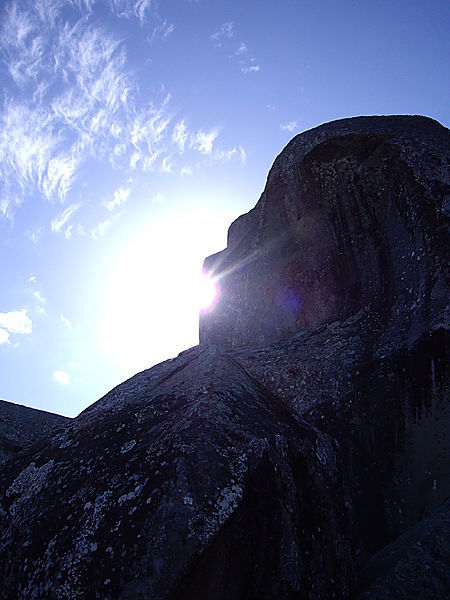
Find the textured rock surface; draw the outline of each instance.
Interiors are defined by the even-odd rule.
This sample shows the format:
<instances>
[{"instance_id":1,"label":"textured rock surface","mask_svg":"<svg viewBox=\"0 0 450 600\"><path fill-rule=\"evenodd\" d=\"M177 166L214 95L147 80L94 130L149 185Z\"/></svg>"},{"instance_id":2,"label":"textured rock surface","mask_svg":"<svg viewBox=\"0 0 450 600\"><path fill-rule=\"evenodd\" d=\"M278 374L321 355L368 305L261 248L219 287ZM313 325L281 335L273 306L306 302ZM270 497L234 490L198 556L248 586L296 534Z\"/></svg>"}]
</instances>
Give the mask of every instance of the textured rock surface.
<instances>
[{"instance_id":1,"label":"textured rock surface","mask_svg":"<svg viewBox=\"0 0 450 600\"><path fill-rule=\"evenodd\" d=\"M33 409L6 401L0 399L0 464L13 456L34 442L46 436L54 430L68 423L70 419L59 415L39 410Z\"/></svg>"},{"instance_id":2,"label":"textured rock surface","mask_svg":"<svg viewBox=\"0 0 450 600\"><path fill-rule=\"evenodd\" d=\"M205 260L205 269L219 278L221 293L215 311L202 313L200 326L200 341L228 347L261 345L291 334L348 317L369 304L386 324L393 318L412 339L418 338L423 327L439 318L448 303L448 219L450 211L449 132L437 122L423 117L362 117L329 123L296 136L277 158L269 174L265 189L255 208L235 221L229 229L227 249Z\"/></svg>"},{"instance_id":3,"label":"textured rock surface","mask_svg":"<svg viewBox=\"0 0 450 600\"><path fill-rule=\"evenodd\" d=\"M352 511L354 521L353 538L355 554L363 559L393 540L450 496L450 408L449 361L450 339L447 330L441 328L423 335L411 348L401 339L389 346L381 343L376 320L372 314L362 311L343 322L321 327L317 331L301 334L263 348L235 350L233 354L253 376L263 382L295 412L336 439L340 445L351 487Z\"/></svg>"},{"instance_id":4,"label":"textured rock surface","mask_svg":"<svg viewBox=\"0 0 450 600\"><path fill-rule=\"evenodd\" d=\"M122 384L46 442L24 454L0 476L2 598L165 598L194 599L249 598L345 598L353 576L349 541L350 513L335 442L298 418L294 418L268 390L249 376L238 363L213 347L193 349Z\"/></svg>"},{"instance_id":5,"label":"textured rock surface","mask_svg":"<svg viewBox=\"0 0 450 600\"><path fill-rule=\"evenodd\" d=\"M400 600L440 600L447 597L450 585L450 499L445 504L437 509L420 523L387 547L374 556L367 564L362 575L361 587L367 588L361 594L357 600L384 600L388 598L394 598Z\"/></svg>"},{"instance_id":6,"label":"textured rock surface","mask_svg":"<svg viewBox=\"0 0 450 600\"><path fill-rule=\"evenodd\" d=\"M214 309L201 315L200 346L140 374L116 388L64 427L12 458L0 472L0 585L4 599L67 598L203 600L398 598L436 598L450 596L448 522L450 445L448 271L450 198L448 129L424 117L369 117L334 122L297 136L275 161L258 206L231 225L227 249L204 262L218 277L222 295Z\"/></svg>"}]
</instances>

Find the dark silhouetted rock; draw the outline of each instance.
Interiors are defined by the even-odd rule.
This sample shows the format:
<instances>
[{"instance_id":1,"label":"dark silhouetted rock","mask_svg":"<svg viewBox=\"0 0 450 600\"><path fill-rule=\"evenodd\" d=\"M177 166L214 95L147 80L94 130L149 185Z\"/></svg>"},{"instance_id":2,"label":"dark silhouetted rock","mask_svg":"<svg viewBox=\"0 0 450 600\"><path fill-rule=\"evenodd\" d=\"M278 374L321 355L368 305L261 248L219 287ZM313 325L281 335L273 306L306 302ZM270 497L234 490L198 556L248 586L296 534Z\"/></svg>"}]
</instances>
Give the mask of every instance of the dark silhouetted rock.
<instances>
[{"instance_id":1,"label":"dark silhouetted rock","mask_svg":"<svg viewBox=\"0 0 450 600\"><path fill-rule=\"evenodd\" d=\"M207 259L204 268L219 278L220 295L216 306L200 315L200 345L123 383L65 426L12 458L0 473L0 585L4 599L79 598L158 600L294 600L439 598L449 595L448 497L450 493L449 315L449 131L425 117L363 117L330 123L295 137L275 162L258 205L230 226L227 249Z\"/></svg>"},{"instance_id":2,"label":"dark silhouetted rock","mask_svg":"<svg viewBox=\"0 0 450 600\"><path fill-rule=\"evenodd\" d=\"M221 292L215 310L202 312L200 324L200 341L227 348L262 345L289 335L351 316L368 304L384 323L400 324L400 331L413 341L448 308L448 219L450 211L449 132L437 122L424 117L394 116L390 117L361 117L331 122L296 136L277 158L269 174L265 189L255 208L235 221L229 229L227 249L206 259L204 269L219 278Z\"/></svg>"},{"instance_id":3,"label":"dark silhouetted rock","mask_svg":"<svg viewBox=\"0 0 450 600\"><path fill-rule=\"evenodd\" d=\"M367 589L359 596L358 600L384 600L392 598L399 600L441 600L447 597L450 585L450 499L445 504L405 534L371 558L363 572L361 584Z\"/></svg>"},{"instance_id":4,"label":"dark silhouetted rock","mask_svg":"<svg viewBox=\"0 0 450 600\"><path fill-rule=\"evenodd\" d=\"M1 532L2 598L165 598L194 599L249 598L339 598L348 595L352 572L349 538L350 516L335 442L286 410L280 401L247 374L238 363L214 347L201 347L140 374L113 390L45 443L18 458L1 477Z\"/></svg>"},{"instance_id":5,"label":"dark silhouetted rock","mask_svg":"<svg viewBox=\"0 0 450 600\"><path fill-rule=\"evenodd\" d=\"M70 419L59 415L40 410L30 408L2 400L0 400L0 464L13 456L34 442L46 436L56 429L68 423Z\"/></svg>"}]
</instances>

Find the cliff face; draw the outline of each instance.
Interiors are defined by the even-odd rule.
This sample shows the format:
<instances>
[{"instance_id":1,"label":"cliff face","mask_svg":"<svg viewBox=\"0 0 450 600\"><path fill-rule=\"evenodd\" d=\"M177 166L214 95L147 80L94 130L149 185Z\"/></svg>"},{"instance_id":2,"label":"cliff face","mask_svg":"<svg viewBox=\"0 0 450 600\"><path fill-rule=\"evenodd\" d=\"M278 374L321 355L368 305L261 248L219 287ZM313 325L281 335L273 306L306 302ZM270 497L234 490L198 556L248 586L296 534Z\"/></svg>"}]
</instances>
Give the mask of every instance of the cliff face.
<instances>
[{"instance_id":1,"label":"cliff face","mask_svg":"<svg viewBox=\"0 0 450 600\"><path fill-rule=\"evenodd\" d=\"M448 166L448 130L427 117L362 117L329 123L295 137L277 158L269 174L265 189L256 207L230 226L227 249L205 260L205 270L218 278L221 293L215 310L201 314L200 343L213 343L226 348L260 345L327 323L344 319L367 306L392 328L417 340L422 329L438 319L447 304L448 225L450 189Z\"/></svg>"},{"instance_id":2,"label":"cliff face","mask_svg":"<svg viewBox=\"0 0 450 600\"><path fill-rule=\"evenodd\" d=\"M69 423L9 460L0 472L0 583L4 599L67 598L204 600L399 598L437 600L450 594L449 540L450 446L448 276L449 228L449 131L424 117L369 117L334 122L297 136L276 160L259 204L230 227L227 250L207 259L204 267L218 278L221 293L216 307L200 316L200 345L121 384Z\"/></svg>"}]
</instances>

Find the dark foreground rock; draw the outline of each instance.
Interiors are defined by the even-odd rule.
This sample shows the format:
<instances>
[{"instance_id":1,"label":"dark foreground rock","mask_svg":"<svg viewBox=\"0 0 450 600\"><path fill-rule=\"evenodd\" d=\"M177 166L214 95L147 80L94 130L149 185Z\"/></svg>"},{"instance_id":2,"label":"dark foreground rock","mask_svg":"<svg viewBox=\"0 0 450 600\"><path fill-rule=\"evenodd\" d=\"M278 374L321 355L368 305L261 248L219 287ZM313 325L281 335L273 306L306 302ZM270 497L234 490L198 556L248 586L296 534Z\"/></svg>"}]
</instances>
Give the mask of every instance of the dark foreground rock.
<instances>
[{"instance_id":1,"label":"dark foreground rock","mask_svg":"<svg viewBox=\"0 0 450 600\"><path fill-rule=\"evenodd\" d=\"M360 586L366 588L357 600L384 600L388 598L394 598L398 600L440 600L447 597L450 586L450 499L429 516L405 534L371 558L362 573Z\"/></svg>"},{"instance_id":2,"label":"dark foreground rock","mask_svg":"<svg viewBox=\"0 0 450 600\"><path fill-rule=\"evenodd\" d=\"M287 600L444 598L449 594L448 498L450 494L449 310L449 131L424 117L369 117L333 122L295 137L275 162L258 205L230 226L227 249L205 260L206 269L217 276L221 294L215 307L200 316L200 346L140 374L115 389L63 428L12 458L0 475L0 585L4 599L69 598L196 600Z\"/></svg>"},{"instance_id":3,"label":"dark foreground rock","mask_svg":"<svg viewBox=\"0 0 450 600\"><path fill-rule=\"evenodd\" d=\"M15 462L0 478L2 598L174 598L180 599L265 598L346 598L353 578L350 548L350 513L336 443L287 411L282 403L231 358L212 347L202 347L185 353L126 382L81 414L65 429Z\"/></svg>"},{"instance_id":4,"label":"dark foreground rock","mask_svg":"<svg viewBox=\"0 0 450 600\"><path fill-rule=\"evenodd\" d=\"M2 400L0 400L0 464L13 456L34 442L48 435L56 429L68 423L70 419L59 415L40 410L30 408Z\"/></svg>"}]
</instances>

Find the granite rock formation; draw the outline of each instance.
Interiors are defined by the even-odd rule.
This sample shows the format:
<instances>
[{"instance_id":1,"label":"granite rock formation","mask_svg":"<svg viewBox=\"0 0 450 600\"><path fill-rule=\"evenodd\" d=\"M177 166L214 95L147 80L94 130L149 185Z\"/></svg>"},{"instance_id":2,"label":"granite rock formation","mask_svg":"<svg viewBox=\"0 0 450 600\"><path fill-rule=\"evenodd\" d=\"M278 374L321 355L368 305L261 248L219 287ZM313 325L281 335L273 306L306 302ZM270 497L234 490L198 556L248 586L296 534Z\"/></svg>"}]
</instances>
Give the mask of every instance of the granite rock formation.
<instances>
[{"instance_id":1,"label":"granite rock formation","mask_svg":"<svg viewBox=\"0 0 450 600\"><path fill-rule=\"evenodd\" d=\"M22 450L38 440L48 435L71 420L66 417L40 410L30 408L3 400L0 400L0 464L15 455Z\"/></svg>"},{"instance_id":2,"label":"granite rock formation","mask_svg":"<svg viewBox=\"0 0 450 600\"><path fill-rule=\"evenodd\" d=\"M435 121L422 117L393 116L389 117L362 117L332 122L296 136L275 161L260 199L254 209L237 219L229 228L227 249L205 260L205 269L220 278L221 295L214 311L201 316L200 341L228 348L263 345L298 332L350 317L367 305L386 323L391 322L389 336L408 334L413 342L430 323L437 323L448 306L448 217L450 213L450 185L448 169L449 131Z\"/></svg>"},{"instance_id":3,"label":"granite rock formation","mask_svg":"<svg viewBox=\"0 0 450 600\"><path fill-rule=\"evenodd\" d=\"M113 390L54 436L25 453L2 473L0 564L2 568L3 598L166 598L180 599L262 598L338 598L347 596L352 579L350 543L350 512L335 442L286 410L283 404L230 357L213 347L199 347L140 374Z\"/></svg>"},{"instance_id":4,"label":"granite rock formation","mask_svg":"<svg viewBox=\"0 0 450 600\"><path fill-rule=\"evenodd\" d=\"M4 599L65 598L200 600L411 598L435 600L450 592L448 525L450 404L449 400L448 237L450 132L434 121L421 117L363 117L326 124L296 137L275 161L259 204L230 227L227 249L207 259L204 267L218 278L220 296L216 306L200 315L200 345L121 384L65 426L21 452L0 471L0 583Z\"/></svg>"}]
</instances>

